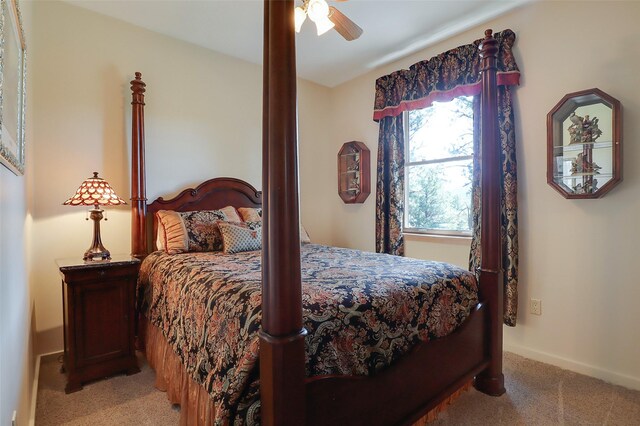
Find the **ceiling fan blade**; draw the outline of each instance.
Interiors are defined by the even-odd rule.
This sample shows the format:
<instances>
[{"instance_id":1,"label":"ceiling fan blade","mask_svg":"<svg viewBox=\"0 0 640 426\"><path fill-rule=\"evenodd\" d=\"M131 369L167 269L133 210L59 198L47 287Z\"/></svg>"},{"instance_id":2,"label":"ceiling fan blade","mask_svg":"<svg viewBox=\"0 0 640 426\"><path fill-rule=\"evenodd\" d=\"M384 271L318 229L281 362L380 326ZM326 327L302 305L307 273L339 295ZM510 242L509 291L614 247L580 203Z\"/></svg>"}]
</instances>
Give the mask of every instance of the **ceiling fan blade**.
<instances>
[{"instance_id":1,"label":"ceiling fan blade","mask_svg":"<svg viewBox=\"0 0 640 426\"><path fill-rule=\"evenodd\" d=\"M361 28L346 16L333 6L329 6L330 11L329 18L335 25L335 30L348 41L352 41L360 37L363 32L362 28Z\"/></svg>"}]
</instances>

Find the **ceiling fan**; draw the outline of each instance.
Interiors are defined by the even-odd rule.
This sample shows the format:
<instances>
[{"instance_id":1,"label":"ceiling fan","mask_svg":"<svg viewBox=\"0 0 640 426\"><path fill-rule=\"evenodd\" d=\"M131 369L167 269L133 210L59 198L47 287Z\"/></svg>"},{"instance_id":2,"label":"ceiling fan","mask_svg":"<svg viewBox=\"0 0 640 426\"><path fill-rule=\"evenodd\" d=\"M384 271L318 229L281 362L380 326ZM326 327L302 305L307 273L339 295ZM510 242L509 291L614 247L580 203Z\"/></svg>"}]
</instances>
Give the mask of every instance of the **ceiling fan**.
<instances>
[{"instance_id":1,"label":"ceiling fan","mask_svg":"<svg viewBox=\"0 0 640 426\"><path fill-rule=\"evenodd\" d=\"M356 40L363 32L361 28L346 16L333 6L329 6L325 0L303 0L303 5L295 8L295 28L296 32L300 32L301 27L307 16L316 24L317 30L317 34L321 35L333 28L344 38L348 41ZM338 1L347 1L345 0L335 0Z\"/></svg>"}]
</instances>

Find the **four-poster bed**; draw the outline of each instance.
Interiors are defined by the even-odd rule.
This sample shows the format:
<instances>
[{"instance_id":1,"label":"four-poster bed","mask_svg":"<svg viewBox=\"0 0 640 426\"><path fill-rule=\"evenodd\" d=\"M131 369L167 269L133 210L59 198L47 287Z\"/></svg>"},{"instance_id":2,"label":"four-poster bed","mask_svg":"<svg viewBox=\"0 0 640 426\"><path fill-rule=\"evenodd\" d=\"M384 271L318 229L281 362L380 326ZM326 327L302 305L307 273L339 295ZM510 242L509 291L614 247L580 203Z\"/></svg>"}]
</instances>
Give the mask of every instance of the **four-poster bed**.
<instances>
[{"instance_id":1,"label":"four-poster bed","mask_svg":"<svg viewBox=\"0 0 640 426\"><path fill-rule=\"evenodd\" d=\"M482 189L482 263L479 281L479 303L470 309L469 315L456 331L440 339L419 343L390 366L371 376L351 375L329 375L305 377L305 331L303 319L301 259L298 204L295 44L292 15L293 1L264 1L263 159L263 193L258 192L250 185L237 179L227 178L212 179L169 200L159 199L147 206L145 183L144 138L144 85L138 72L132 83L133 98L132 183L132 255L146 258L155 248L156 213L160 210L188 211L221 209L226 206L263 208L263 219L261 328L259 332L259 374L261 423L269 425L328 424L371 425L410 424L417 421L472 379L477 390L492 395L500 395L505 392L502 371L502 285L500 260L499 143L496 120L496 43L489 29L482 44ZM189 395L201 401L209 396L203 389L193 386L185 371L179 380L189 381L189 386L171 397L173 401L191 405ZM145 338L160 339L166 357L161 364L176 363L176 357L157 329L147 330ZM211 419L211 412L199 412L183 421L200 425ZM158 367L159 360L149 360L153 367ZM142 329L148 328L142 319Z\"/></svg>"}]
</instances>

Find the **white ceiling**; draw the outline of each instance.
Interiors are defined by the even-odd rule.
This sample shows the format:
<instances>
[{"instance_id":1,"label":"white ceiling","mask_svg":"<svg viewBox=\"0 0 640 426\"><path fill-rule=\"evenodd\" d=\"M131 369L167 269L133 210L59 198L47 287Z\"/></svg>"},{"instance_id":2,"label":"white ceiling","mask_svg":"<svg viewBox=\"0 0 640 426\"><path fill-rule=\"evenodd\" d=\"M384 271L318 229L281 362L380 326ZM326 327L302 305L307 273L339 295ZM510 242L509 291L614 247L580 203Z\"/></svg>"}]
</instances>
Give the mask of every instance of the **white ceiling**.
<instances>
[{"instance_id":1,"label":"white ceiling","mask_svg":"<svg viewBox=\"0 0 640 426\"><path fill-rule=\"evenodd\" d=\"M297 38L297 72L301 77L332 88L372 69L415 52L452 35L489 20L530 0L502 0L498 1L478 0L467 1L455 0L440 1L424 0L351 0L347 2L329 2L364 29L363 35L355 41L347 42L333 30L319 37L315 34L315 25L307 20ZM248 61L259 64L262 60L262 0L67 0L72 4L160 33Z\"/></svg>"}]
</instances>

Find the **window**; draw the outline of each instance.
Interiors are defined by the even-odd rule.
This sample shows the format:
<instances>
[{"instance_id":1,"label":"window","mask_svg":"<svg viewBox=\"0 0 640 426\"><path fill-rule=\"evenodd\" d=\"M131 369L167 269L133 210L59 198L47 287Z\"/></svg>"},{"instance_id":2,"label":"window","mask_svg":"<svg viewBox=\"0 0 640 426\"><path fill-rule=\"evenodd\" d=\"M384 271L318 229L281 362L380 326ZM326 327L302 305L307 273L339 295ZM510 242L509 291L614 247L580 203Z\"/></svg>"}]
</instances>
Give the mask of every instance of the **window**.
<instances>
[{"instance_id":1,"label":"window","mask_svg":"<svg viewBox=\"0 0 640 426\"><path fill-rule=\"evenodd\" d=\"M434 102L430 107L405 113L405 135L407 135L405 146L405 231L449 235L470 235L472 227L472 207L473 143L473 97L459 97L449 102Z\"/></svg>"}]
</instances>

